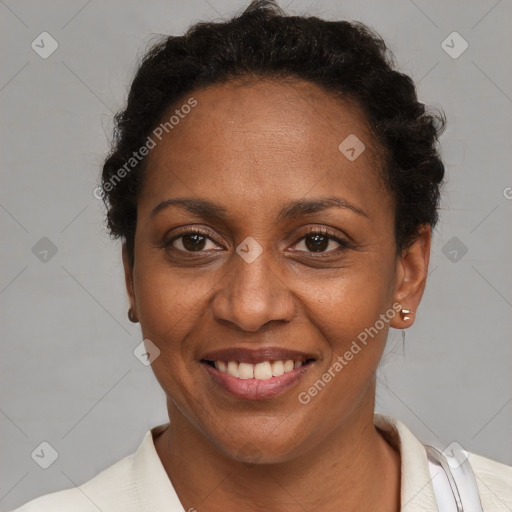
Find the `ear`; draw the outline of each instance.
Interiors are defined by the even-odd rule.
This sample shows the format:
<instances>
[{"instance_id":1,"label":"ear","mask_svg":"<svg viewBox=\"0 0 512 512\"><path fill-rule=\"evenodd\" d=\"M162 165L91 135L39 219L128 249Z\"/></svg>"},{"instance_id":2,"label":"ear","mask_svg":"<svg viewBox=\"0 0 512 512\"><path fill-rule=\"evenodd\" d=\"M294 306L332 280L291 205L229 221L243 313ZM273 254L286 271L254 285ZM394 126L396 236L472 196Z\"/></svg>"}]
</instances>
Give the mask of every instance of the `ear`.
<instances>
[{"instance_id":1,"label":"ear","mask_svg":"<svg viewBox=\"0 0 512 512\"><path fill-rule=\"evenodd\" d=\"M124 270L126 288L129 300L130 307L133 309L133 313L135 317L137 316L136 305L133 283L133 269L130 263L128 254L128 250L125 242L123 242L122 247L122 258Z\"/></svg>"},{"instance_id":2,"label":"ear","mask_svg":"<svg viewBox=\"0 0 512 512\"><path fill-rule=\"evenodd\" d=\"M415 314L419 306L425 288L429 265L431 242L431 227L428 225L421 227L417 237L412 245L403 252L397 263L397 278L395 294L395 301L399 303L404 310L411 310L410 314L399 314L394 317L390 323L391 327L399 329L404 329L410 327L414 322L415 318Z\"/></svg>"}]
</instances>

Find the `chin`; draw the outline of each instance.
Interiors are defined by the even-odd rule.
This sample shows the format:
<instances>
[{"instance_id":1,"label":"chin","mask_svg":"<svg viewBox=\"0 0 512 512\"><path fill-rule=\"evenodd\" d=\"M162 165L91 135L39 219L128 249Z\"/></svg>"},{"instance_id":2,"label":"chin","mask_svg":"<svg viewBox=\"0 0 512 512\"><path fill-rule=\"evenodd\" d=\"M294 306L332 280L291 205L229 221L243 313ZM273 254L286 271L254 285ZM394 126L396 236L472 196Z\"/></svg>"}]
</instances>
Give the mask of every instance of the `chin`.
<instances>
[{"instance_id":1,"label":"chin","mask_svg":"<svg viewBox=\"0 0 512 512\"><path fill-rule=\"evenodd\" d=\"M245 429L242 421L229 422L225 429L215 432L209 432L208 436L220 451L230 458L243 463L254 464L273 464L287 462L307 450L304 446L307 441L304 428L297 425L292 427L288 422L282 427L283 419L281 415L275 421L269 421L268 417L260 421L268 428L258 427L257 420L250 420Z\"/></svg>"}]
</instances>

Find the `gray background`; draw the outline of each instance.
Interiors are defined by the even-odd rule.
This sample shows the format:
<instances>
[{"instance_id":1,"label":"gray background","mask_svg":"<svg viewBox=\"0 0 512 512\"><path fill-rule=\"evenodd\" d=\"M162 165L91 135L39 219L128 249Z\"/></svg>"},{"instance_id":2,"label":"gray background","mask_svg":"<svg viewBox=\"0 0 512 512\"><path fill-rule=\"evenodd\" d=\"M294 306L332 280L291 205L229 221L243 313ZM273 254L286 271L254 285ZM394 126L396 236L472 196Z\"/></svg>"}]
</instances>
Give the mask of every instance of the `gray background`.
<instances>
[{"instance_id":1,"label":"gray background","mask_svg":"<svg viewBox=\"0 0 512 512\"><path fill-rule=\"evenodd\" d=\"M133 350L142 341L139 325L129 324L119 243L110 241L103 226L103 205L92 195L111 134L113 113L122 107L138 59L157 34L181 34L190 23L230 15L248 3L240 0L137 1L0 1L2 54L0 84L2 185L0 194L1 252L0 305L2 327L1 388L1 457L0 506L5 511L41 494L81 484L111 464L134 451L149 428L167 421L165 398L150 369L133 356ZM512 206L511 146L512 76L510 65L512 4L510 0L454 1L439 0L333 1L282 0L290 13L310 13L333 19L356 19L371 25L389 42L400 67L417 81L421 101L445 109L449 127L441 139L447 172L442 218L434 240L429 283L415 325L407 331L404 355L400 332L392 331L380 372L377 410L400 418L422 440L442 448L454 440L469 450L512 465L512 314L510 213ZM56 462L44 471L32 460L31 453L44 440L60 453ZM31 42L45 30L60 44L54 54L43 60L31 47ZM455 30L470 44L467 50L455 60L445 52L440 43ZM40 253L45 244L45 236L57 247L56 255ZM457 51L460 42L447 40Z\"/></svg>"}]
</instances>

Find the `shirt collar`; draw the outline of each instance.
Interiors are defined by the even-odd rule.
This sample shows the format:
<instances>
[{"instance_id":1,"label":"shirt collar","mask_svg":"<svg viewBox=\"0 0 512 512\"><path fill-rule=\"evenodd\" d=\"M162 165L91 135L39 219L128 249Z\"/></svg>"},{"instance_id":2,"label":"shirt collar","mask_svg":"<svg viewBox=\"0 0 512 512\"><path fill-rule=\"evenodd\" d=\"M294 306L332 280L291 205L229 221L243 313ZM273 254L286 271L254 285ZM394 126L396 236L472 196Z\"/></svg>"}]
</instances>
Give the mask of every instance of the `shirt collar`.
<instances>
[{"instance_id":1,"label":"shirt collar","mask_svg":"<svg viewBox=\"0 0 512 512\"><path fill-rule=\"evenodd\" d=\"M172 484L159 457L152 439L169 427L168 422L155 427L147 431L141 444L134 455L133 464L133 469L134 479L137 491L138 510L145 512L183 512L183 508Z\"/></svg>"},{"instance_id":2,"label":"shirt collar","mask_svg":"<svg viewBox=\"0 0 512 512\"><path fill-rule=\"evenodd\" d=\"M388 442L400 452L401 462L401 512L415 512L438 511L425 449L424 446L400 420L386 415L374 414L374 425L381 431Z\"/></svg>"}]
</instances>

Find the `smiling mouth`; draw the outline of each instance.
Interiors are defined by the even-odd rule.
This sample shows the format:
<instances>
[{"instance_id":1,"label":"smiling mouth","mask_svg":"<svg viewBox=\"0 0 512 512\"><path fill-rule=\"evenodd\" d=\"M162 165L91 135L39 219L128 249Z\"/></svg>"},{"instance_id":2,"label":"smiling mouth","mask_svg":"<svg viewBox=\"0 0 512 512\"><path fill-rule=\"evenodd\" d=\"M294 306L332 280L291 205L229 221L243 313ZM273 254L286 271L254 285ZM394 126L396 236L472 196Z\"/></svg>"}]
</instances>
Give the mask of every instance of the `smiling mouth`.
<instances>
[{"instance_id":1,"label":"smiling mouth","mask_svg":"<svg viewBox=\"0 0 512 512\"><path fill-rule=\"evenodd\" d=\"M291 359L283 360L265 361L254 364L246 362L214 360L201 360L201 362L208 365L221 373L243 380L247 380L251 379L258 380L266 380L273 379L292 372L315 361L312 357L304 361Z\"/></svg>"},{"instance_id":2,"label":"smiling mouth","mask_svg":"<svg viewBox=\"0 0 512 512\"><path fill-rule=\"evenodd\" d=\"M212 389L234 398L245 400L266 400L275 398L296 386L309 371L317 360L313 358L309 358L302 361L290 359L261 361L256 363L203 359L199 362L215 385Z\"/></svg>"},{"instance_id":3,"label":"smiling mouth","mask_svg":"<svg viewBox=\"0 0 512 512\"><path fill-rule=\"evenodd\" d=\"M202 354L198 361L209 378L208 389L215 393L219 393L227 397L248 400L254 400L271 399L283 394L297 385L313 367L318 365L322 358L320 353L313 351L299 351L277 346L259 346L255 348L232 346Z\"/></svg>"}]
</instances>

